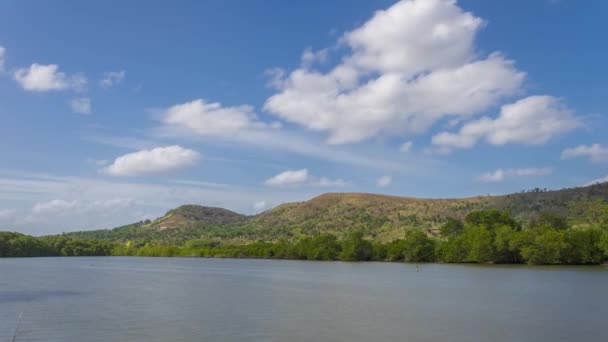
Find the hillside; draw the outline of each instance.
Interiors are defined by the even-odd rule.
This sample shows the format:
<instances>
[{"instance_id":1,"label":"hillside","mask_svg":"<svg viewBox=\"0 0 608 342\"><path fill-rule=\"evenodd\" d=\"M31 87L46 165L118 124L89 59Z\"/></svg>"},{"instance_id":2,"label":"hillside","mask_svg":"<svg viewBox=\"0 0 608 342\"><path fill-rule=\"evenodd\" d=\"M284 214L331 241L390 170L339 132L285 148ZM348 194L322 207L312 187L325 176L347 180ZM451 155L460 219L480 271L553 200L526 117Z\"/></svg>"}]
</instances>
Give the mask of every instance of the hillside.
<instances>
[{"instance_id":1,"label":"hillside","mask_svg":"<svg viewBox=\"0 0 608 342\"><path fill-rule=\"evenodd\" d=\"M212 225L220 225L238 222L244 220L247 216L222 208L210 207L195 205L184 205L169 211L166 215L150 223L147 227L154 229L171 229L185 227L194 222L196 223Z\"/></svg>"},{"instance_id":2,"label":"hillside","mask_svg":"<svg viewBox=\"0 0 608 342\"><path fill-rule=\"evenodd\" d=\"M402 237L406 230L420 230L429 235L436 235L437 229L449 217L462 218L471 211L490 208L507 209L518 219L525 222L542 213L550 213L566 217L569 204L574 201L598 198L608 200L608 182L585 187L548 191L537 189L531 191L499 196L484 196L456 199L426 199L359 193L332 193L324 194L307 201L283 204L260 214L248 217L220 208L211 208L192 205L182 206L170 211L164 216L152 222L145 222L109 230L71 233L80 237L112 240L141 239L157 239L171 241L180 241L192 238L220 239L230 241L275 240L283 238L289 239L303 234L314 235L320 232L327 232L342 236L351 231L360 230L368 237L381 241L388 241Z\"/></svg>"}]
</instances>

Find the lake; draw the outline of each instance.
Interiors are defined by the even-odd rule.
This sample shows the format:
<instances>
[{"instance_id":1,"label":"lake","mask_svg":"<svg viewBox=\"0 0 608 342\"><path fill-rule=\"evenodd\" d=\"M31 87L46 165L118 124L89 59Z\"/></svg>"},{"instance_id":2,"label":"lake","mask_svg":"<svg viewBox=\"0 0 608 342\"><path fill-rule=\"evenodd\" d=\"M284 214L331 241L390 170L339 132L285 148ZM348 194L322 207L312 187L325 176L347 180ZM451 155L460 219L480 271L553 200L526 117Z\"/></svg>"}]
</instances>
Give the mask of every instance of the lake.
<instances>
[{"instance_id":1,"label":"lake","mask_svg":"<svg viewBox=\"0 0 608 342\"><path fill-rule=\"evenodd\" d=\"M608 267L544 267L423 264L418 272L415 265L394 263L360 263L219 259L108 257L72 258L0 259L0 342L11 341L18 319L23 314L16 341L380 341L608 341Z\"/></svg>"}]
</instances>

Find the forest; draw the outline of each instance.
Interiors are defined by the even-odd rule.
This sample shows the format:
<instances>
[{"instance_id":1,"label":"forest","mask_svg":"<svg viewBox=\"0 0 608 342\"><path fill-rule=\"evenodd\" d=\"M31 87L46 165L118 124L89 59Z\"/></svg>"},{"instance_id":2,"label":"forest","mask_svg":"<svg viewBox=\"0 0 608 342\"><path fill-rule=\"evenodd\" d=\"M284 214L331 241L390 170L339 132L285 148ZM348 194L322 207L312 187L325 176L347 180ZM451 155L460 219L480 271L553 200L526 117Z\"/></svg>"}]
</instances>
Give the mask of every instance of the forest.
<instances>
[{"instance_id":1,"label":"forest","mask_svg":"<svg viewBox=\"0 0 608 342\"><path fill-rule=\"evenodd\" d=\"M367 238L362 231L354 231L342 237L329 233L320 232L310 235L302 235L289 239L283 238L273 241L259 241L237 243L201 237L188 239L182 242L147 239L116 241L80 238L69 234L40 237L35 237L9 232L0 232L0 257L79 256L127 256L182 257L256 258L310 260L373 261L464 263L485 263L546 265L561 264L600 264L608 259L608 204L601 200L575 202L570 206L568 218L545 213L526 223L516 220L508 210L493 209L473 211L462 220L450 218L440 227L437 235L433 236L416 229L404 229L403 236L388 242L381 242Z\"/></svg>"}]
</instances>

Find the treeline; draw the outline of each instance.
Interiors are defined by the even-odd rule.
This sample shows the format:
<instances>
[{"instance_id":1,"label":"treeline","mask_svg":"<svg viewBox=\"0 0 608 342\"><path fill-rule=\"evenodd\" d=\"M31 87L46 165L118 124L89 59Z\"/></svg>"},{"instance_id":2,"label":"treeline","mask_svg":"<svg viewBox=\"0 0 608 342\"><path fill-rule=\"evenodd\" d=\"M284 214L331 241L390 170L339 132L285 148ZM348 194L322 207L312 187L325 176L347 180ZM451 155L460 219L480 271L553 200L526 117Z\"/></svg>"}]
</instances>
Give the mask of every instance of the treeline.
<instances>
[{"instance_id":1,"label":"treeline","mask_svg":"<svg viewBox=\"0 0 608 342\"><path fill-rule=\"evenodd\" d=\"M18 233L8 232L0 232L0 257L29 257L52 256L105 256L112 255L112 251L119 245L115 243L107 241L78 239L62 236L34 237Z\"/></svg>"},{"instance_id":2,"label":"treeline","mask_svg":"<svg viewBox=\"0 0 608 342\"><path fill-rule=\"evenodd\" d=\"M16 233L0 233L0 256L100 256L105 255L128 256L260 258L310 260L377 261L468 263L585 264L598 264L608 259L608 205L602 202L596 201L573 205L571 214L568 219L544 213L524 226L512 217L508 211L488 210L472 212L462 221L450 217L435 236L429 236L421 231L411 230L406 231L403 238L386 243L368 240L361 231L351 233L340 239L333 234L319 234L315 236L302 236L296 239L270 242L264 241L242 244L225 244L218 240L200 239L191 239L181 244L166 244L155 241L127 241L122 243L100 240L82 240L69 236L56 236L36 238Z\"/></svg>"}]
</instances>

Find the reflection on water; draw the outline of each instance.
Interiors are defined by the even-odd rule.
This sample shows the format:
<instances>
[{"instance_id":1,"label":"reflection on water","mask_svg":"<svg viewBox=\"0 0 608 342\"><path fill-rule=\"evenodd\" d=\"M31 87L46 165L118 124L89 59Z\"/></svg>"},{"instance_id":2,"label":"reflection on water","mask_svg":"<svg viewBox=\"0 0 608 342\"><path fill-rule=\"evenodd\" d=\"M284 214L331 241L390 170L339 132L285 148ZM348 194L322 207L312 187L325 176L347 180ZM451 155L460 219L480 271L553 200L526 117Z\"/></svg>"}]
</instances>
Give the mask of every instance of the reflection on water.
<instances>
[{"instance_id":1,"label":"reflection on water","mask_svg":"<svg viewBox=\"0 0 608 342\"><path fill-rule=\"evenodd\" d=\"M256 260L154 258L106 258L68 258L0 259L0 341L10 341L19 315L24 313L17 341L362 341L607 341L608 335L605 324L608 313L608 269L604 267L534 267L514 266L422 265L417 273L415 265L391 263L357 263Z\"/></svg>"}]
</instances>

